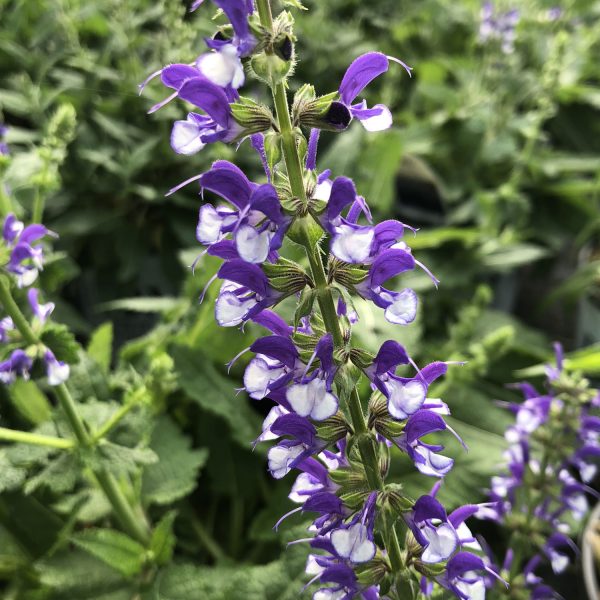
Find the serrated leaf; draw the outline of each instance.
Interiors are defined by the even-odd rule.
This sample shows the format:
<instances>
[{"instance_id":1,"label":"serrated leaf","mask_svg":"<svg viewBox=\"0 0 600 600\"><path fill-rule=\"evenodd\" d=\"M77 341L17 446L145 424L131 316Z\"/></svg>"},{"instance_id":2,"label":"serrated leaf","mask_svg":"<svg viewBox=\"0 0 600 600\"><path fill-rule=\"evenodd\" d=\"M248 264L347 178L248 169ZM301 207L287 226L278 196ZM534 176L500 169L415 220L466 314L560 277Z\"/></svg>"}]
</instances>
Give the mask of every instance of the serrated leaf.
<instances>
[{"instance_id":1,"label":"serrated leaf","mask_svg":"<svg viewBox=\"0 0 600 600\"><path fill-rule=\"evenodd\" d=\"M27 476L27 470L23 468L14 465L9 459L5 450L0 448L0 473L2 474L0 478L0 493L17 489L21 487Z\"/></svg>"},{"instance_id":2,"label":"serrated leaf","mask_svg":"<svg viewBox=\"0 0 600 600\"><path fill-rule=\"evenodd\" d=\"M113 333L113 326L112 322L107 322L100 326L93 332L87 347L87 353L106 373L109 371L112 357Z\"/></svg>"},{"instance_id":3,"label":"serrated leaf","mask_svg":"<svg viewBox=\"0 0 600 600\"><path fill-rule=\"evenodd\" d=\"M158 462L144 468L142 484L142 497L145 502L166 505L185 496L195 488L198 472L205 463L208 457L208 451L204 449L191 449L190 440L177 427L170 418L165 416L158 421L150 442L150 447L158 457Z\"/></svg>"},{"instance_id":4,"label":"serrated leaf","mask_svg":"<svg viewBox=\"0 0 600 600\"><path fill-rule=\"evenodd\" d=\"M143 546L123 533L114 530L97 528L84 531L71 537L71 541L78 546L125 576L132 576L140 572L144 564L147 552Z\"/></svg>"},{"instance_id":5,"label":"serrated leaf","mask_svg":"<svg viewBox=\"0 0 600 600\"><path fill-rule=\"evenodd\" d=\"M217 415L226 421L232 431L232 438L246 449L260 430L260 420L255 412L251 410L244 396L235 394L233 382L222 376L202 353L197 350L181 346L175 346L171 352L176 369L179 373L179 381L186 394L200 405L202 409Z\"/></svg>"},{"instance_id":6,"label":"serrated leaf","mask_svg":"<svg viewBox=\"0 0 600 600\"><path fill-rule=\"evenodd\" d=\"M50 323L45 328L40 337L42 342L51 349L58 360L66 362L70 364L76 364L79 360L79 353L80 347L72 333L66 325L54 323Z\"/></svg>"},{"instance_id":7,"label":"serrated leaf","mask_svg":"<svg viewBox=\"0 0 600 600\"><path fill-rule=\"evenodd\" d=\"M68 551L62 551L38 564L37 569L41 584L52 591L56 597L71 600L131 600L135 593L135 588L127 582L119 572L87 552L79 548L75 548Z\"/></svg>"},{"instance_id":8,"label":"serrated leaf","mask_svg":"<svg viewBox=\"0 0 600 600\"><path fill-rule=\"evenodd\" d=\"M29 479L24 487L24 492L28 495L42 486L47 488L53 492L59 494L71 491L76 484L80 469L76 457L70 453L66 453L57 457L48 464L44 469L34 476Z\"/></svg>"},{"instance_id":9,"label":"serrated leaf","mask_svg":"<svg viewBox=\"0 0 600 600\"><path fill-rule=\"evenodd\" d=\"M157 580L154 591L155 597L161 600L187 600L199 598L206 598L212 600L293 600L310 597L308 593L302 594L302 588L307 578L304 572L306 557L306 549L291 547L284 551L282 558L266 565L254 566L220 567L199 567L192 565L179 565L168 568Z\"/></svg>"},{"instance_id":10,"label":"serrated leaf","mask_svg":"<svg viewBox=\"0 0 600 600\"><path fill-rule=\"evenodd\" d=\"M110 398L110 392L106 376L102 370L92 358L85 354L82 354L79 363L71 368L68 386L75 400L81 402L94 398L101 401L108 401Z\"/></svg>"},{"instance_id":11,"label":"serrated leaf","mask_svg":"<svg viewBox=\"0 0 600 600\"><path fill-rule=\"evenodd\" d=\"M129 474L133 474L137 473L140 467L153 464L158 461L158 457L154 451L150 448L138 447L131 448L103 440L99 446L97 459L110 471L118 475L125 473Z\"/></svg>"},{"instance_id":12,"label":"serrated leaf","mask_svg":"<svg viewBox=\"0 0 600 600\"><path fill-rule=\"evenodd\" d=\"M150 549L153 553L155 562L160 565L166 564L171 560L176 542L176 539L173 533L173 526L176 516L176 511L170 511L162 518L153 530L150 545Z\"/></svg>"}]
</instances>

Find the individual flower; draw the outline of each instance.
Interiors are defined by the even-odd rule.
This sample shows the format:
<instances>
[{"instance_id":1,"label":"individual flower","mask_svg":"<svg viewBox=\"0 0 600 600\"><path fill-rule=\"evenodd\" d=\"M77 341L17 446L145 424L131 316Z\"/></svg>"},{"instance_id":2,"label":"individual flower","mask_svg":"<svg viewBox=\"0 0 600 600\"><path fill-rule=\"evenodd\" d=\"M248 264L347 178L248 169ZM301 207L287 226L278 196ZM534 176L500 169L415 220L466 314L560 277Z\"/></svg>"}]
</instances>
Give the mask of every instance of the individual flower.
<instances>
[{"instance_id":1,"label":"individual flower","mask_svg":"<svg viewBox=\"0 0 600 600\"><path fill-rule=\"evenodd\" d=\"M52 313L55 307L55 304L51 302L44 304L40 304L38 299L39 297L39 291L35 288L30 288L27 295L30 306L34 315L42 324L45 323L50 314Z\"/></svg>"},{"instance_id":2,"label":"individual flower","mask_svg":"<svg viewBox=\"0 0 600 600\"><path fill-rule=\"evenodd\" d=\"M33 362L31 358L21 349L16 349L11 354L9 358L1 362L0 363L0 381L5 384L13 383L19 376L26 380L30 378L30 372Z\"/></svg>"},{"instance_id":3,"label":"individual flower","mask_svg":"<svg viewBox=\"0 0 600 600\"><path fill-rule=\"evenodd\" d=\"M34 243L47 235L56 237L56 235L41 224L32 224L25 227L23 223L16 218L14 214L10 214L6 217L3 227L2 237L5 245L10 251L9 261L6 265L6 269L16 276L18 287L27 287L33 283L38 275L39 271L43 269L44 259L43 245Z\"/></svg>"},{"instance_id":4,"label":"individual flower","mask_svg":"<svg viewBox=\"0 0 600 600\"><path fill-rule=\"evenodd\" d=\"M367 85L377 77L388 70L390 60L398 63L411 75L411 68L401 61L378 52L370 52L360 56L351 63L346 72L339 87L339 101L334 101L328 113L327 118L331 125L340 129L345 129L354 117L359 120L366 130L372 132L388 129L392 124L392 117L389 108L381 103L369 108L365 100L355 103L356 98Z\"/></svg>"},{"instance_id":5,"label":"individual flower","mask_svg":"<svg viewBox=\"0 0 600 600\"><path fill-rule=\"evenodd\" d=\"M431 433L446 430L448 427L441 416L431 410L418 410L408 419L403 433L394 440L398 447L408 454L418 470L425 475L437 477L443 477L450 471L454 463L454 459L437 454L445 448L441 445L427 444L420 439Z\"/></svg>"},{"instance_id":6,"label":"individual flower","mask_svg":"<svg viewBox=\"0 0 600 600\"><path fill-rule=\"evenodd\" d=\"M57 360L53 353L49 350L47 350L44 355L44 361L46 368L46 372L49 386L57 386L63 383L68 379L70 372L69 365L62 361Z\"/></svg>"},{"instance_id":7,"label":"individual flower","mask_svg":"<svg viewBox=\"0 0 600 600\"><path fill-rule=\"evenodd\" d=\"M271 184L258 185L249 181L242 171L227 161L216 161L209 171L197 177L202 192L206 190L213 192L228 202L229 206L216 207L210 204L205 204L200 208L196 236L197 240L208 248L209 253L219 256L224 248L227 253L223 258L230 258L233 251L242 259L251 263L261 263L268 259L276 259L276 251L281 245L289 220L283 216L277 192ZM233 240L233 245L219 243L228 238Z\"/></svg>"}]
</instances>

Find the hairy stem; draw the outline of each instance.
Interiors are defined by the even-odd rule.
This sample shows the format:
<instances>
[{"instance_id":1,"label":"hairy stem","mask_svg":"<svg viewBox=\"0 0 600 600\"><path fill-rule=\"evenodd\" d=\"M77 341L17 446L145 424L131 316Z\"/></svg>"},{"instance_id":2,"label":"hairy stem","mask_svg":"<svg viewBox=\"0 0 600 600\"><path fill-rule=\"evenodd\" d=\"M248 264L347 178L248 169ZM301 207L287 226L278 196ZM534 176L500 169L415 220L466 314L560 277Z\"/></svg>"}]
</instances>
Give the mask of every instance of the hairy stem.
<instances>
[{"instance_id":1,"label":"hairy stem","mask_svg":"<svg viewBox=\"0 0 600 600\"><path fill-rule=\"evenodd\" d=\"M132 537L143 544L148 544L150 537L149 529L144 519L137 516L122 491L114 477L105 468L95 468L94 474L99 484L110 503L116 516L124 530ZM59 403L80 446L93 446L93 440L86 427L78 411L75 403L66 385L61 384L53 388ZM7 278L0 277L0 302L27 343L33 345L41 345L40 339L38 338L14 300L11 293L10 284Z\"/></svg>"},{"instance_id":2,"label":"hairy stem","mask_svg":"<svg viewBox=\"0 0 600 600\"><path fill-rule=\"evenodd\" d=\"M25 443L33 445L45 446L60 449L69 449L74 447L74 442L68 439L60 438L16 430L0 427L0 440L21 443Z\"/></svg>"},{"instance_id":3,"label":"hairy stem","mask_svg":"<svg viewBox=\"0 0 600 600\"><path fill-rule=\"evenodd\" d=\"M292 193L307 206L307 199L302 166L291 121L285 83L280 81L272 89L279 129L281 133L283 156ZM305 228L302 242L309 261L313 279L318 290L318 303L326 329L332 336L336 347L344 346L344 338L331 289L328 284L320 249L311 242ZM380 473L377 452L372 440L365 435L368 431L358 392L354 389L348 399L348 407L355 433L360 436L358 447L371 489L383 491L384 483ZM395 528L391 526L385 534L386 547L394 571L397 575L403 568L400 548ZM261 24L267 29L272 30L273 22L269 0L257 0L257 7Z\"/></svg>"}]
</instances>

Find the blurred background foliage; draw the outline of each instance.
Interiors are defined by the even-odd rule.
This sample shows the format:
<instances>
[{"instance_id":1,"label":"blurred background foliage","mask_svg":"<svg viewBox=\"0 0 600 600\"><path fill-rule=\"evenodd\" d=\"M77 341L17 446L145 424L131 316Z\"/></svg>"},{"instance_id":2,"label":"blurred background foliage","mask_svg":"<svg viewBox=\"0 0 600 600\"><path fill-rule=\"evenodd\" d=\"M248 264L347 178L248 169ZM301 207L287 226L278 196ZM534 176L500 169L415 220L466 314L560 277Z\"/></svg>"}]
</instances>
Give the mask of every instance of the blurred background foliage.
<instances>
[{"instance_id":1,"label":"blurred background foliage","mask_svg":"<svg viewBox=\"0 0 600 600\"><path fill-rule=\"evenodd\" d=\"M4 175L10 194L28 214L40 193L47 196L47 225L60 234L59 250L42 276L57 305L57 318L73 328L90 355L77 366L72 387L90 412L117 410L127 384L143 375L152 399L115 432L116 440L146 438L160 462L131 458L140 468L138 482L145 505L156 520L176 509L174 554L160 573L131 578L130 572L109 564L90 540L67 543L76 523L102 522L106 515L101 499L82 495L66 475L47 474L52 459L17 445L0 451L0 575L6 598L147 598L292 599L302 586L305 548L284 549L287 541L302 536L302 517L294 517L276 534L272 524L292 506L286 496L290 481L274 482L267 476L264 449L250 450L269 402L256 403L233 391L245 365L239 360L229 377L224 366L259 330L219 330L213 320L214 287L200 306L197 298L218 265L205 258L193 276L188 268L199 250L193 236L200 199L194 185L166 198L172 186L206 169L216 157L234 159L258 179L261 167L246 143L238 150L214 145L193 158L176 156L169 147L170 124L185 111L175 102L150 117L145 112L166 93L154 83L139 98L136 86L150 73L171 62L190 62L204 49L203 38L212 31L210 4L190 15L185 2L49 0L0 0L0 120L9 126L6 138L12 157ZM520 9L514 51L505 54L497 40L480 41L480 3L473 1L409 0L306 0L308 11L297 14L298 57L295 86L310 80L322 94L336 89L350 60L373 48L407 61L414 69L413 79L394 66L369 89L369 96L394 108L395 128L383 134L368 135L355 123L345 135L323 134L318 168L352 176L378 218L393 216L422 230L409 244L442 282L438 291L421 272L402 280L422 295L418 322L398 330L365 303L356 335L372 351L388 338L399 339L421 364L433 359L467 361L433 391L451 405L454 425L470 447L468 454L451 442L447 452L458 459L440 494L450 506L479 500L500 459L508 416L494 401L517 399L505 384L527 377L538 382L553 339L566 344L570 366L600 376L600 66L600 2L579 0L563 2L557 14L551 1L524 0L516 6L498 1L496 10ZM40 428L52 410L45 397L31 398L24 389L2 394L0 420L4 426ZM398 455L394 475L416 495L431 484ZM53 114L74 111L68 128L50 132ZM484 531L494 546L500 533ZM39 474L36 485L24 483Z\"/></svg>"}]
</instances>

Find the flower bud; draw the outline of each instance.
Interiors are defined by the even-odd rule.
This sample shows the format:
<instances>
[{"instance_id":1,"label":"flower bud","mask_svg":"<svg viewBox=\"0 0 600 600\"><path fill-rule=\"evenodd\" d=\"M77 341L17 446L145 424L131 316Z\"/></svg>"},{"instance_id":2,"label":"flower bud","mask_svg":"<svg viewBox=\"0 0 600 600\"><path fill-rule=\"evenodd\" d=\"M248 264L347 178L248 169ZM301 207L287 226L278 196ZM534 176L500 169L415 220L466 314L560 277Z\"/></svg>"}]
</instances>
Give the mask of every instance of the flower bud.
<instances>
[{"instance_id":1,"label":"flower bud","mask_svg":"<svg viewBox=\"0 0 600 600\"><path fill-rule=\"evenodd\" d=\"M252 70L257 77L268 85L273 86L285 79L291 70L292 63L283 59L279 56L274 54L269 54L262 52L253 56L250 62Z\"/></svg>"},{"instance_id":2,"label":"flower bud","mask_svg":"<svg viewBox=\"0 0 600 600\"><path fill-rule=\"evenodd\" d=\"M249 135L261 132L268 131L275 123L273 116L269 108L248 98L240 97L238 102L230 104L233 117L237 123L244 128L244 135Z\"/></svg>"},{"instance_id":3,"label":"flower bud","mask_svg":"<svg viewBox=\"0 0 600 600\"><path fill-rule=\"evenodd\" d=\"M336 414L329 418L316 424L317 436L321 439L327 442L334 443L341 439L345 438L347 434L352 431L350 426L340 411L339 410Z\"/></svg>"},{"instance_id":4,"label":"flower bud","mask_svg":"<svg viewBox=\"0 0 600 600\"><path fill-rule=\"evenodd\" d=\"M269 283L272 288L288 295L294 294L303 290L306 286L309 280L307 274L300 266L293 262L280 257L276 264L266 263L263 264L263 270L269 279Z\"/></svg>"}]
</instances>

